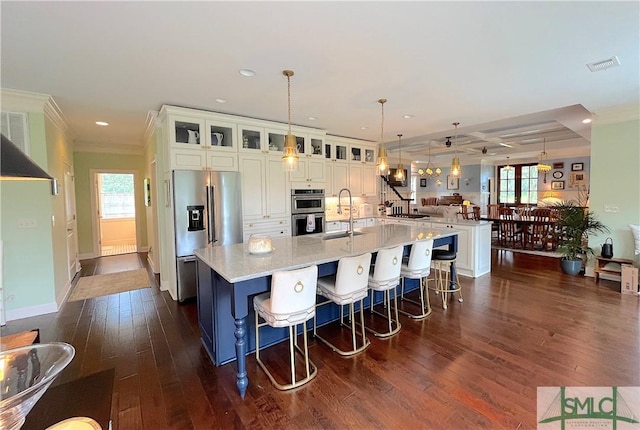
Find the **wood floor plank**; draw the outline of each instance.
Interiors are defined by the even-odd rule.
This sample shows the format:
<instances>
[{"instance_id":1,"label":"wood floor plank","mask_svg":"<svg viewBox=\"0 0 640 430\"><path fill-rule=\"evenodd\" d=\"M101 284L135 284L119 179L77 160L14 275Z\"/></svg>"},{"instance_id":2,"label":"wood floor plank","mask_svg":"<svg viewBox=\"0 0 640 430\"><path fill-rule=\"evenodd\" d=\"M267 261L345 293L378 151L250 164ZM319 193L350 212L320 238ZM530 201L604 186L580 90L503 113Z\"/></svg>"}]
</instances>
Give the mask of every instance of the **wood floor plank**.
<instances>
[{"instance_id":1,"label":"wood floor plank","mask_svg":"<svg viewBox=\"0 0 640 430\"><path fill-rule=\"evenodd\" d=\"M76 357L54 383L59 384L108 368L116 369L111 414L113 429L346 429L399 428L434 429L499 428L524 429L535 428L537 386L639 386L638 355L640 348L640 299L620 295L614 282L603 280L594 285L592 279L560 273L556 259L501 251L492 251L492 273L477 279L462 278L465 303L451 301L448 309L443 311L439 297L430 295L434 313L418 322L401 317L403 327L398 335L386 340L371 338L371 347L354 357L344 359L310 336L311 358L318 368L318 376L305 386L287 393L276 390L256 363L254 354L247 357L249 386L244 400L237 394L235 363L215 367L201 345L195 301L178 304L156 287L65 304L58 313L9 322L3 329L3 335L40 327L41 342L66 341L76 348ZM82 261L82 277L148 267L145 254L129 254ZM265 349L264 356L278 373L288 374L288 343L281 343Z\"/></svg>"}]
</instances>

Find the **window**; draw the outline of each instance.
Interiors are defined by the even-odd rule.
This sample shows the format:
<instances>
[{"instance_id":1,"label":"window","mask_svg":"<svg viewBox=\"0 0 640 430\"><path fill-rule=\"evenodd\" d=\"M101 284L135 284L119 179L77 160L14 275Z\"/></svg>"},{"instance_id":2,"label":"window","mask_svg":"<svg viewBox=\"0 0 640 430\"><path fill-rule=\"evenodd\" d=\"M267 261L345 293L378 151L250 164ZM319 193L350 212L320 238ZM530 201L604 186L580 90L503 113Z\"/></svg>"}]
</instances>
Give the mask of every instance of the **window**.
<instances>
[{"instance_id":1,"label":"window","mask_svg":"<svg viewBox=\"0 0 640 430\"><path fill-rule=\"evenodd\" d=\"M134 180L134 174L110 174L104 173L99 175L99 182L101 214L102 218L106 219L129 218L135 217Z\"/></svg>"},{"instance_id":2,"label":"window","mask_svg":"<svg viewBox=\"0 0 640 430\"><path fill-rule=\"evenodd\" d=\"M506 166L499 166L499 182L498 203L503 204L537 204L538 198L538 172L535 164L522 164L524 165Z\"/></svg>"}]
</instances>

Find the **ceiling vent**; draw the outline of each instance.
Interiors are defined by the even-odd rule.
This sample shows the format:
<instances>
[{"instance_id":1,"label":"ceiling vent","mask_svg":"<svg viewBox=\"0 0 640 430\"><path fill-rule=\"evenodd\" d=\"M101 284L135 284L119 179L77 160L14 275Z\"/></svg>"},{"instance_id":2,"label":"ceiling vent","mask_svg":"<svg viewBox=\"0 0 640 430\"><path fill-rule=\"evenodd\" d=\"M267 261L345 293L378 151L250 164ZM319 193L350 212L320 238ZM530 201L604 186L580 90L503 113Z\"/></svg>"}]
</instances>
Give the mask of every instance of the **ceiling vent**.
<instances>
[{"instance_id":1,"label":"ceiling vent","mask_svg":"<svg viewBox=\"0 0 640 430\"><path fill-rule=\"evenodd\" d=\"M619 66L620 64L619 60L617 56L610 57L611 58L597 62L592 63L588 63L587 66L591 72L596 72L605 70L610 68Z\"/></svg>"}]
</instances>

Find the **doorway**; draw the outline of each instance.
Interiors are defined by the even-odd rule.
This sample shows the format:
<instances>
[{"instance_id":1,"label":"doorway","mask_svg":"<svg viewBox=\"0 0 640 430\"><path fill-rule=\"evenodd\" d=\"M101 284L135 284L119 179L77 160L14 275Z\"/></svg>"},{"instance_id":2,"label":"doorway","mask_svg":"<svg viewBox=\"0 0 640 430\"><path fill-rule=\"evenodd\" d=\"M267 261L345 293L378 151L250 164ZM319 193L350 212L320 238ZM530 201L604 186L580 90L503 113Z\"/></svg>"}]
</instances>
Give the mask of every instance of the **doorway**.
<instances>
[{"instance_id":1,"label":"doorway","mask_svg":"<svg viewBox=\"0 0 640 430\"><path fill-rule=\"evenodd\" d=\"M96 223L99 252L100 256L118 255L137 252L136 214L135 205L135 177L133 173L100 172L95 174L95 184L97 209L96 213L97 217Z\"/></svg>"}]
</instances>

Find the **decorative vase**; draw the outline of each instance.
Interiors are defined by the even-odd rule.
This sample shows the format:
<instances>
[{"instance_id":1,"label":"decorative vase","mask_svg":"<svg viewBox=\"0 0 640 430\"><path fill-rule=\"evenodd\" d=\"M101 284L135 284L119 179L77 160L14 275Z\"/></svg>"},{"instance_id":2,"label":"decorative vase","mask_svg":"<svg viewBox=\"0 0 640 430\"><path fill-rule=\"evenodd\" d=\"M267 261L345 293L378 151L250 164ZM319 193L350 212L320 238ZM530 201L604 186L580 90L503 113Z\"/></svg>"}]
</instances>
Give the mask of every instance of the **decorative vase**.
<instances>
[{"instance_id":1,"label":"decorative vase","mask_svg":"<svg viewBox=\"0 0 640 430\"><path fill-rule=\"evenodd\" d=\"M582 267L582 263L583 263L582 259L572 260L561 259L560 262L561 269L565 274L574 275L578 275Z\"/></svg>"}]
</instances>

